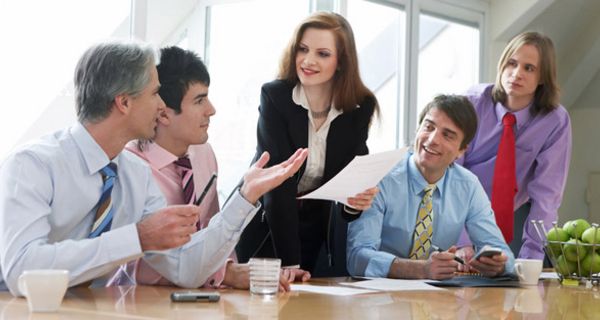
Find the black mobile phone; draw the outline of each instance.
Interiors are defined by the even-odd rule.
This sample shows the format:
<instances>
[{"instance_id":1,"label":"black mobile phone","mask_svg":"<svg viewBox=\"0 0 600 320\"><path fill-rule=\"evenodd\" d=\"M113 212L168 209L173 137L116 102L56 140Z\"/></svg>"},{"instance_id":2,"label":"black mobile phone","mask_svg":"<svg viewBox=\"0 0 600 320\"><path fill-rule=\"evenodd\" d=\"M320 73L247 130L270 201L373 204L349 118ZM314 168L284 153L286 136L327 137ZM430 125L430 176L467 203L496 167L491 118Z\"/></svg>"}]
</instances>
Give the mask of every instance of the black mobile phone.
<instances>
[{"instance_id":1,"label":"black mobile phone","mask_svg":"<svg viewBox=\"0 0 600 320\"><path fill-rule=\"evenodd\" d=\"M176 302L217 302L220 298L220 294L217 292L213 292L191 291L179 291L171 293L171 301Z\"/></svg>"},{"instance_id":2,"label":"black mobile phone","mask_svg":"<svg viewBox=\"0 0 600 320\"><path fill-rule=\"evenodd\" d=\"M502 250L498 248L493 247L486 245L485 246L481 248L477 254L475 255L474 259L478 259L481 257L492 257L496 255L502 254Z\"/></svg>"}]
</instances>

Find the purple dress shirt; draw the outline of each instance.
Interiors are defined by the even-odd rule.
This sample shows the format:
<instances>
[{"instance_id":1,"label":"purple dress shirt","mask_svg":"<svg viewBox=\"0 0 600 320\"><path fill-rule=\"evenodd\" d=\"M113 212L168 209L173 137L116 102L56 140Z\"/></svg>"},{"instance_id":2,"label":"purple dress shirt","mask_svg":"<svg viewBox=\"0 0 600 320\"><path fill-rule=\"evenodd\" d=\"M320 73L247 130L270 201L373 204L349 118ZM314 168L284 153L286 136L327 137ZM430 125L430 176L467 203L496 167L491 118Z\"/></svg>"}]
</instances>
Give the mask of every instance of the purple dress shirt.
<instances>
[{"instance_id":1,"label":"purple dress shirt","mask_svg":"<svg viewBox=\"0 0 600 320\"><path fill-rule=\"evenodd\" d=\"M571 153L571 128L569 115L562 105L547 114L533 117L530 113L531 105L524 109L513 113L517 120L515 128L516 150L516 172L518 191L514 200L515 210L528 201L532 204L523 231L523 244L518 256L522 258L542 259L544 255L541 240L529 220L543 220L547 229L551 227L551 223L558 219L558 209L561 203L568 172ZM501 119L508 110L500 103L494 104L491 93L494 84L480 84L469 89L466 95L474 105L479 121L477 133L463 157L456 161L473 172L479 179L490 199L491 193L495 162L503 128ZM470 243L464 231L459 246Z\"/></svg>"}]
</instances>

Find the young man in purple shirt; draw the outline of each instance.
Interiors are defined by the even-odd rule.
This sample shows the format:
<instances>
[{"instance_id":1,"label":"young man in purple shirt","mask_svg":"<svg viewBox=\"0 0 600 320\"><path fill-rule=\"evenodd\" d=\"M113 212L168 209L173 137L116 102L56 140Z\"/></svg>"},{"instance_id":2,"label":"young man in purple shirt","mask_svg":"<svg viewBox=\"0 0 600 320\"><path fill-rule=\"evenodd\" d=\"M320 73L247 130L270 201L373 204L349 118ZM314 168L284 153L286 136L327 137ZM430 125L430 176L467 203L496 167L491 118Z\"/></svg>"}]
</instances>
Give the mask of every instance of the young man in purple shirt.
<instances>
[{"instance_id":1,"label":"young man in purple shirt","mask_svg":"<svg viewBox=\"0 0 600 320\"><path fill-rule=\"evenodd\" d=\"M571 152L571 128L569 116L566 110L559 102L559 90L556 79L556 69L554 48L551 40L545 36L535 32L525 32L513 38L504 50L498 65L498 73L494 84L481 84L470 89L466 95L475 107L479 120L479 128L468 150L457 162L476 174L493 203L492 193L496 161L504 125L502 120L506 113L511 113L516 119L513 129L515 139L514 156L517 190L514 197L513 210L517 210L514 215L514 234L512 239L506 239L514 253L521 258L544 259L543 244L531 224L530 220L543 220L546 228L550 228L552 221L557 221L557 212L561 203L568 172ZM467 258L473 254L468 238L463 231L460 244L465 246L458 252ZM495 219L499 221L498 212Z\"/></svg>"}]
</instances>

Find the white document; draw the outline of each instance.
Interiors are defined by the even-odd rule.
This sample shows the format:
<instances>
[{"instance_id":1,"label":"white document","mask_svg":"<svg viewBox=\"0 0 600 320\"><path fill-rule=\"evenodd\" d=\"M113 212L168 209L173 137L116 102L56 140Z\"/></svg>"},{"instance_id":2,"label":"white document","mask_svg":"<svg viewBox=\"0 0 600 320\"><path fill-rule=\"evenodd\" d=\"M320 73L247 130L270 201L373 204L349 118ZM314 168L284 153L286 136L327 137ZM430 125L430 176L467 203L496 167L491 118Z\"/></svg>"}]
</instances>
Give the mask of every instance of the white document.
<instances>
[{"instance_id":1,"label":"white document","mask_svg":"<svg viewBox=\"0 0 600 320\"><path fill-rule=\"evenodd\" d=\"M335 295L344 296L360 294L374 293L378 291L373 290L357 289L338 286L321 286L309 285L305 284L301 285L291 284L291 289L294 291L302 291L323 294Z\"/></svg>"},{"instance_id":2,"label":"white document","mask_svg":"<svg viewBox=\"0 0 600 320\"><path fill-rule=\"evenodd\" d=\"M426 283L426 281L429 282L436 281L427 279L421 280L390 279L384 278L380 278L376 279L356 282L345 282L339 284L350 286L362 288L366 289L386 291L444 291L445 289L433 286Z\"/></svg>"},{"instance_id":3,"label":"white document","mask_svg":"<svg viewBox=\"0 0 600 320\"><path fill-rule=\"evenodd\" d=\"M376 186L379 182L404 156L409 147L405 147L400 149L374 154L361 156L357 156L343 169L334 177L318 189L299 198L300 199L320 199L337 201L346 205L350 206L347 202L347 197L353 197L359 193Z\"/></svg>"},{"instance_id":4,"label":"white document","mask_svg":"<svg viewBox=\"0 0 600 320\"><path fill-rule=\"evenodd\" d=\"M542 272L539 277L539 279L559 279L559 277L557 273L555 272Z\"/></svg>"}]
</instances>

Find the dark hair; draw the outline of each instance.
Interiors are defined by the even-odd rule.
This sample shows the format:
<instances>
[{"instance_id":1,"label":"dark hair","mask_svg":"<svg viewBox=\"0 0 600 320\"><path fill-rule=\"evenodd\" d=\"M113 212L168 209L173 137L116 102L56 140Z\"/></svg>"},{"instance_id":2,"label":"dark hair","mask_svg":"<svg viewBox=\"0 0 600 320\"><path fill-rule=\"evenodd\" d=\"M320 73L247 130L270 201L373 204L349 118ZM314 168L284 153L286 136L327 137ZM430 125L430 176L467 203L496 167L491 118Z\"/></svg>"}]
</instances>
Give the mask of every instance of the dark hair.
<instances>
[{"instance_id":1,"label":"dark hair","mask_svg":"<svg viewBox=\"0 0 600 320\"><path fill-rule=\"evenodd\" d=\"M157 53L152 46L140 43L108 42L92 46L84 53L78 62L75 70L74 81L76 110L80 123L97 122L106 118L110 113L112 105L116 96L123 94L135 96L141 93L148 84L151 78L151 70L150 66L154 66L157 59Z\"/></svg>"},{"instance_id":2,"label":"dark hair","mask_svg":"<svg viewBox=\"0 0 600 320\"><path fill-rule=\"evenodd\" d=\"M498 63L496 79L492 92L493 101L496 102L506 103L507 95L501 83L502 74L509 60L519 48L525 45L532 45L536 47L538 51L540 59L539 67L540 75L540 83L536 89L534 96L534 102L531 111L532 116L538 113L545 114L559 107L559 96L560 90L557 82L555 49L551 39L537 32L525 32L518 35L511 40L505 48Z\"/></svg>"},{"instance_id":3,"label":"dark hair","mask_svg":"<svg viewBox=\"0 0 600 320\"><path fill-rule=\"evenodd\" d=\"M419 116L419 126L423 122L424 118L431 109L435 108L444 112L453 122L456 126L460 128L464 135L460 149L464 150L474 137L476 133L478 124L477 115L472 104L465 96L457 95L438 95L430 102L429 102L421 112Z\"/></svg>"},{"instance_id":4,"label":"dark hair","mask_svg":"<svg viewBox=\"0 0 600 320\"><path fill-rule=\"evenodd\" d=\"M159 94L165 103L167 107L173 109L177 115L181 112L181 102L190 85L196 83L201 83L207 86L210 86L210 77L206 67L197 54L189 50L185 50L175 46L167 47L161 49L161 55L160 62L157 67L160 84Z\"/></svg>"},{"instance_id":5,"label":"dark hair","mask_svg":"<svg viewBox=\"0 0 600 320\"><path fill-rule=\"evenodd\" d=\"M373 99L376 113L379 113L379 107L375 95L365 86L360 77L356 47L352 29L347 20L339 14L327 12L316 12L305 19L296 29L281 59L278 78L293 83L298 83L299 79L296 70L296 64L295 60L299 45L306 30L312 28L332 31L336 41L338 68L334 75L333 82L333 103L337 109L341 109L345 112L353 110L367 98Z\"/></svg>"}]
</instances>

